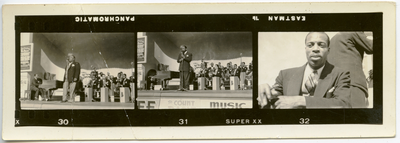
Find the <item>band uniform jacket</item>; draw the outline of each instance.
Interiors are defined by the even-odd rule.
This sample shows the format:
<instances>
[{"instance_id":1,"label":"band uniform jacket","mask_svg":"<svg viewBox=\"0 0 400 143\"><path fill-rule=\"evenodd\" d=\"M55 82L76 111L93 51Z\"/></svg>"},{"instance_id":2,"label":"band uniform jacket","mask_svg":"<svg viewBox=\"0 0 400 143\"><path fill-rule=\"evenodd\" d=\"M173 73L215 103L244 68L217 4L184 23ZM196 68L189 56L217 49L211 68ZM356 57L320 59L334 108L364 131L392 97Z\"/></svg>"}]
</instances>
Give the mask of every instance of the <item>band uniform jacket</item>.
<instances>
[{"instance_id":1,"label":"band uniform jacket","mask_svg":"<svg viewBox=\"0 0 400 143\"><path fill-rule=\"evenodd\" d=\"M216 68L216 71L214 73L214 77L220 77L221 78L223 73L221 72L223 72L222 69L218 68Z\"/></svg>"},{"instance_id":2,"label":"band uniform jacket","mask_svg":"<svg viewBox=\"0 0 400 143\"><path fill-rule=\"evenodd\" d=\"M229 68L225 67L224 70L224 72L225 76L230 77L231 74L233 70Z\"/></svg>"},{"instance_id":3,"label":"band uniform jacket","mask_svg":"<svg viewBox=\"0 0 400 143\"><path fill-rule=\"evenodd\" d=\"M200 76L198 77L207 77L208 75L208 69L204 68L205 69L201 69L200 72Z\"/></svg>"},{"instance_id":4,"label":"band uniform jacket","mask_svg":"<svg viewBox=\"0 0 400 143\"><path fill-rule=\"evenodd\" d=\"M306 102L306 108L347 108L351 107L350 102L350 74L349 72L334 66L327 62L326 62L325 66L321 73L313 96L305 96ZM281 71L276 79L276 83L273 88L282 94L282 95L287 96L298 96L302 95L301 91L303 82L303 77L306 66L308 66L306 63L304 66L300 67L283 70Z\"/></svg>"},{"instance_id":5,"label":"band uniform jacket","mask_svg":"<svg viewBox=\"0 0 400 143\"><path fill-rule=\"evenodd\" d=\"M80 68L81 68L79 63L77 62L72 62L70 67L68 69L68 64L66 65L65 70L66 71L68 71L68 76L67 77L68 79L67 80L65 75L67 72L65 72L64 77L64 83L66 79L68 82L78 82L80 77ZM76 79L76 81L73 80Z\"/></svg>"},{"instance_id":6,"label":"band uniform jacket","mask_svg":"<svg viewBox=\"0 0 400 143\"><path fill-rule=\"evenodd\" d=\"M100 85L103 87L107 87L109 90L111 87L111 81L109 80L101 80Z\"/></svg>"},{"instance_id":7,"label":"band uniform jacket","mask_svg":"<svg viewBox=\"0 0 400 143\"><path fill-rule=\"evenodd\" d=\"M185 54L181 52L180 53L177 59L177 62L180 63L179 66L179 71L185 71L189 72L190 70L190 63L192 60L192 54L186 51L186 54ZM184 57L182 61L180 62L179 60L183 57Z\"/></svg>"},{"instance_id":8,"label":"band uniform jacket","mask_svg":"<svg viewBox=\"0 0 400 143\"><path fill-rule=\"evenodd\" d=\"M120 82L120 86L125 87L130 87L130 83L128 79L124 78L125 79L121 79Z\"/></svg>"},{"instance_id":9,"label":"band uniform jacket","mask_svg":"<svg viewBox=\"0 0 400 143\"><path fill-rule=\"evenodd\" d=\"M236 69L232 69L232 71L230 75L232 76L236 76L239 77L240 75L240 69L238 68Z\"/></svg>"},{"instance_id":10,"label":"band uniform jacket","mask_svg":"<svg viewBox=\"0 0 400 143\"><path fill-rule=\"evenodd\" d=\"M242 72L247 72L247 67L243 66L244 67L239 67L241 73Z\"/></svg>"}]
</instances>

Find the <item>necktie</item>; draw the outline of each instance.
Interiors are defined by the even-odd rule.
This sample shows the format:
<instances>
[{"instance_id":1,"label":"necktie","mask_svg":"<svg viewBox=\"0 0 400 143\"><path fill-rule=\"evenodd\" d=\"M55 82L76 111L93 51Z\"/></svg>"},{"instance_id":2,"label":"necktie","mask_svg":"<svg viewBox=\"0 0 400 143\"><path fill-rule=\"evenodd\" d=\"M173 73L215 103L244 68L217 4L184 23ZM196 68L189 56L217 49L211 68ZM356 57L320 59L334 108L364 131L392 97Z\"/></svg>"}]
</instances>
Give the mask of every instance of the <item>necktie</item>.
<instances>
[{"instance_id":1,"label":"necktie","mask_svg":"<svg viewBox=\"0 0 400 143\"><path fill-rule=\"evenodd\" d=\"M309 94L311 96L315 95L314 94L315 89L318 83L317 75L318 75L317 71L315 70L314 69L313 73L311 73L308 77L307 81L305 82L305 86L306 90Z\"/></svg>"}]
</instances>

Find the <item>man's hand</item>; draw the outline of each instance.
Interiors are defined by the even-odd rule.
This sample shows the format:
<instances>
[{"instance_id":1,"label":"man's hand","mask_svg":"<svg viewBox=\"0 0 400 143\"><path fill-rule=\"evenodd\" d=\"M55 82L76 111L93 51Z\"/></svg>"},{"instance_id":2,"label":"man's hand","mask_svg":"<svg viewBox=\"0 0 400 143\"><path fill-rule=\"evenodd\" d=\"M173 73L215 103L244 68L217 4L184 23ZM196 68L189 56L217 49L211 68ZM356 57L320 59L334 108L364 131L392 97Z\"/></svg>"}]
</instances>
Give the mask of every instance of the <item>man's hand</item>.
<instances>
[{"instance_id":1,"label":"man's hand","mask_svg":"<svg viewBox=\"0 0 400 143\"><path fill-rule=\"evenodd\" d=\"M305 97L301 96L278 96L279 99L275 102L276 109L290 109L301 108L305 108L306 106L306 104Z\"/></svg>"},{"instance_id":2,"label":"man's hand","mask_svg":"<svg viewBox=\"0 0 400 143\"><path fill-rule=\"evenodd\" d=\"M258 105L262 106L260 107L262 108L268 104L272 99L276 99L278 94L277 93L276 91L270 88L269 84L260 84L258 90L259 88L259 95L257 99L258 101Z\"/></svg>"}]
</instances>

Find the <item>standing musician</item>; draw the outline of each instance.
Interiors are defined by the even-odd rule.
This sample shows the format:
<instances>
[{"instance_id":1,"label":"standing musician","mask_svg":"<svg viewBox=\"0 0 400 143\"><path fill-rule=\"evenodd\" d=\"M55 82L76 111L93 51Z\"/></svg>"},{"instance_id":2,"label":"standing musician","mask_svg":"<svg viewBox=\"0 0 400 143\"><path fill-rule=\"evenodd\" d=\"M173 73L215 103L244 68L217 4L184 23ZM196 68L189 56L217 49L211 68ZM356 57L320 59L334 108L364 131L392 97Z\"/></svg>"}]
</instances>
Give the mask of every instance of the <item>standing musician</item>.
<instances>
[{"instance_id":1,"label":"standing musician","mask_svg":"<svg viewBox=\"0 0 400 143\"><path fill-rule=\"evenodd\" d=\"M189 85L190 71L190 63L192 60L192 54L187 51L187 47L185 45L181 45L180 47L181 51L179 54L178 59L177 57L177 62L181 64L179 64L180 80L180 85L178 91L185 91L189 89Z\"/></svg>"},{"instance_id":2,"label":"standing musician","mask_svg":"<svg viewBox=\"0 0 400 143\"><path fill-rule=\"evenodd\" d=\"M67 60L67 64L65 68L64 82L63 87L63 98L61 102L66 102L68 101L67 96L69 92L70 100L71 101L73 101L75 97L75 90L76 84L79 80L80 74L80 64L77 62L75 62L75 56L71 53L69 53L68 56Z\"/></svg>"},{"instance_id":3,"label":"standing musician","mask_svg":"<svg viewBox=\"0 0 400 143\"><path fill-rule=\"evenodd\" d=\"M239 77L240 75L240 69L237 68L237 64L234 64L234 66L231 73L229 74L232 76L234 76Z\"/></svg>"},{"instance_id":4,"label":"standing musician","mask_svg":"<svg viewBox=\"0 0 400 143\"><path fill-rule=\"evenodd\" d=\"M239 79L241 84L240 86L241 90L244 90L244 86L246 77L247 67L245 66L245 62L242 62L239 68L240 69L239 72L240 70L240 75Z\"/></svg>"},{"instance_id":5,"label":"standing musician","mask_svg":"<svg viewBox=\"0 0 400 143\"><path fill-rule=\"evenodd\" d=\"M227 62L227 67L224 68L225 77L225 81L229 81L231 79L229 79L231 75L232 70L231 63L230 61L228 64Z\"/></svg>"},{"instance_id":6,"label":"standing musician","mask_svg":"<svg viewBox=\"0 0 400 143\"><path fill-rule=\"evenodd\" d=\"M221 69L219 64L217 64L215 69L214 74L215 77L219 77L220 79L220 85L219 86L223 85L224 83L224 77L223 70Z\"/></svg>"}]
</instances>

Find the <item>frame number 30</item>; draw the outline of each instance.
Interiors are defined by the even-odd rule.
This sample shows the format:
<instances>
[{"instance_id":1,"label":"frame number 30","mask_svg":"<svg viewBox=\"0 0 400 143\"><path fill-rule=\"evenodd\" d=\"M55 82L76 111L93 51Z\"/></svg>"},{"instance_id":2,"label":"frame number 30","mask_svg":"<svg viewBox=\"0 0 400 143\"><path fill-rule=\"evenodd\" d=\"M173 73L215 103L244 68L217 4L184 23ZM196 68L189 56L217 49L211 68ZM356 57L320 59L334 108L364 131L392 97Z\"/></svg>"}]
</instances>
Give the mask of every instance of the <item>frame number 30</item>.
<instances>
[{"instance_id":1,"label":"frame number 30","mask_svg":"<svg viewBox=\"0 0 400 143\"><path fill-rule=\"evenodd\" d=\"M68 125L69 122L68 119L58 119L58 124L61 125Z\"/></svg>"}]
</instances>

